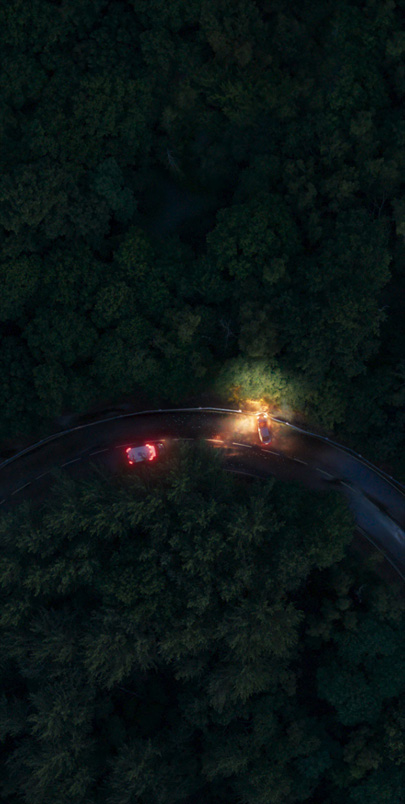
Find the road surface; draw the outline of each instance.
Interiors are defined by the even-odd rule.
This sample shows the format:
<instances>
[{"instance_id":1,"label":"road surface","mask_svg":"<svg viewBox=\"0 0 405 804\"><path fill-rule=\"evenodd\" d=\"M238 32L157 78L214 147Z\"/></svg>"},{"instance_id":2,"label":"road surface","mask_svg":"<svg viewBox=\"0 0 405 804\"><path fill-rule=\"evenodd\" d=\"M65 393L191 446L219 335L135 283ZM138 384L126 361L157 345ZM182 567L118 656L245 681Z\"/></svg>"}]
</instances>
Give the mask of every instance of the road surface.
<instances>
[{"instance_id":1,"label":"road surface","mask_svg":"<svg viewBox=\"0 0 405 804\"><path fill-rule=\"evenodd\" d=\"M150 411L132 411L72 426L25 448L0 462L0 510L6 510L25 499L47 497L53 470L59 466L75 476L85 476L90 463L100 463L114 472L123 466L124 447L149 440L204 439L220 438L216 445L224 451L226 469L260 478L274 476L280 480L295 481L313 489L337 488L345 495L361 532L382 551L401 576L405 579L405 489L392 478L349 450L313 433L309 433L277 418L272 419L273 441L269 446L262 446L258 439L254 414L229 409L209 408L182 408Z\"/></svg>"}]
</instances>

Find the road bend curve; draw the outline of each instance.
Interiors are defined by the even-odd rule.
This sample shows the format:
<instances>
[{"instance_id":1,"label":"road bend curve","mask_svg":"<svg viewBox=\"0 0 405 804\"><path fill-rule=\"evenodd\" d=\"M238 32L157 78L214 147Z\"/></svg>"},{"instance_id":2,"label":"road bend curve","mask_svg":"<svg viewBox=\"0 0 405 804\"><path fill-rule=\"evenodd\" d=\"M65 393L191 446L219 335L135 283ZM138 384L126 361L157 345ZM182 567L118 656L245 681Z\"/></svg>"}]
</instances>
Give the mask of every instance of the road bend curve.
<instances>
[{"instance_id":1,"label":"road bend curve","mask_svg":"<svg viewBox=\"0 0 405 804\"><path fill-rule=\"evenodd\" d=\"M263 478L274 476L281 480L296 481L310 488L324 490L334 487L346 496L360 532L383 553L405 581L405 491L399 483L353 451L315 433L311 433L273 416L273 442L265 448L258 441L254 414L239 410L209 407L195 407L129 412L75 426L33 443L0 463L0 510L6 510L25 499L47 497L54 470L60 466L75 477L85 477L89 462L102 464L114 472L123 466L124 448L130 444L151 440L165 439L169 441L207 439L223 450L226 470Z\"/></svg>"}]
</instances>

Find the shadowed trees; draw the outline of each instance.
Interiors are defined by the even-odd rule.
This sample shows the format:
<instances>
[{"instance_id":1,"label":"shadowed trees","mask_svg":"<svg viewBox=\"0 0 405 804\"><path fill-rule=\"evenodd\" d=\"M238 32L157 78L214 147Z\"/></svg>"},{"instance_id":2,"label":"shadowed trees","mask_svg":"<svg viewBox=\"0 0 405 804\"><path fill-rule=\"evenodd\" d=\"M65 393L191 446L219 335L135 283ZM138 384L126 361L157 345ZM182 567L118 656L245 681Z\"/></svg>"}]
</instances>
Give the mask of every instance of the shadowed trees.
<instances>
[{"instance_id":1,"label":"shadowed trees","mask_svg":"<svg viewBox=\"0 0 405 804\"><path fill-rule=\"evenodd\" d=\"M187 802L197 795L206 799L254 802L271 801L290 802L309 801L317 789L333 801L362 800L369 789L379 789L392 768L394 792L403 772L401 733L403 698L403 607L394 592L347 555L353 523L343 501L334 493L323 495L271 480L245 485L223 472L221 458L205 444L177 447L162 462L129 475L99 475L79 484L61 473L52 497L41 508L26 504L1 517L1 657L2 691L0 717L3 800L11 802L16 795L33 804L50 796L60 801L131 802L136 799L160 802Z\"/></svg>"},{"instance_id":2,"label":"shadowed trees","mask_svg":"<svg viewBox=\"0 0 405 804\"><path fill-rule=\"evenodd\" d=\"M392 4L324 4L321 9L295 3L222 2L162 3L53 2L36 0L25 8L16 0L0 13L2 76L0 80L2 159L0 186L0 244L1 434L32 432L65 408L82 410L102 394L109 398L139 388L151 398L180 399L216 387L226 398L231 383L303 413L366 453L372 434L374 454L401 467L403 428L400 381L404 337L402 307L403 166L403 34L399 8Z\"/></svg>"}]
</instances>

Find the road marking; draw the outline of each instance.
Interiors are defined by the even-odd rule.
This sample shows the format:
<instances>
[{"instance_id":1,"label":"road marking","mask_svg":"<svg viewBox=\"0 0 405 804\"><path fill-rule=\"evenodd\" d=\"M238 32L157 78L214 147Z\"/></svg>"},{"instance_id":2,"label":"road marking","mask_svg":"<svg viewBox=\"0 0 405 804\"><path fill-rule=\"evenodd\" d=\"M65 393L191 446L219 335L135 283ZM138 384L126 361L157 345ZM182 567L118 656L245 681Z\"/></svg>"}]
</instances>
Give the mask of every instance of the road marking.
<instances>
[{"instance_id":1,"label":"road marking","mask_svg":"<svg viewBox=\"0 0 405 804\"><path fill-rule=\"evenodd\" d=\"M399 569L396 565L388 556L384 551L384 549L373 540L361 526L356 525L356 529L377 549L398 573L405 582L405 576Z\"/></svg>"},{"instance_id":2,"label":"road marking","mask_svg":"<svg viewBox=\"0 0 405 804\"><path fill-rule=\"evenodd\" d=\"M404 496L405 485L374 465L360 454L356 452L349 447L339 444L328 437L326 437L285 421L273 416L270 416L271 419L280 423L289 424L296 430L306 435L314 437L324 441L332 445L341 451L352 456L356 459L359 459L364 465L391 485L394 489L396 491ZM390 484L390 477L394 482ZM398 488L399 485L402 488Z\"/></svg>"},{"instance_id":3,"label":"road marking","mask_svg":"<svg viewBox=\"0 0 405 804\"><path fill-rule=\"evenodd\" d=\"M108 451L108 448L106 448L96 451L93 452L89 454L89 457L93 455L99 454L103 452ZM74 461L71 461L67 463L71 463ZM78 460L77 458L76 460Z\"/></svg>"},{"instance_id":4,"label":"road marking","mask_svg":"<svg viewBox=\"0 0 405 804\"><path fill-rule=\"evenodd\" d=\"M15 494L30 485L31 485L31 482L29 482L27 483L21 487L20 487L11 493L11 496Z\"/></svg>"},{"instance_id":5,"label":"road marking","mask_svg":"<svg viewBox=\"0 0 405 804\"><path fill-rule=\"evenodd\" d=\"M253 448L252 445L243 444L236 442L231 442L233 446L234 445L239 446L247 448Z\"/></svg>"},{"instance_id":6,"label":"road marking","mask_svg":"<svg viewBox=\"0 0 405 804\"><path fill-rule=\"evenodd\" d=\"M150 444L159 441L164 443L167 442L169 443L173 441L186 440L195 440L194 438L182 437L173 437L169 436L161 439L149 439ZM115 445L116 450L117 449L123 449L131 445L133 442L130 444L127 443L119 445ZM97 454L95 453L90 453L93 454ZM208 440L210 439L205 439Z\"/></svg>"},{"instance_id":7,"label":"road marking","mask_svg":"<svg viewBox=\"0 0 405 804\"><path fill-rule=\"evenodd\" d=\"M320 473L329 478L333 478L333 475L317 467L314 469Z\"/></svg>"},{"instance_id":8,"label":"road marking","mask_svg":"<svg viewBox=\"0 0 405 804\"><path fill-rule=\"evenodd\" d=\"M61 467L63 467L70 464L78 461L82 459L79 457L80 458L73 459L61 465Z\"/></svg>"},{"instance_id":9,"label":"road marking","mask_svg":"<svg viewBox=\"0 0 405 804\"><path fill-rule=\"evenodd\" d=\"M302 460L295 457L291 458L295 461L305 465L309 465L308 464L307 462Z\"/></svg>"},{"instance_id":10,"label":"road marking","mask_svg":"<svg viewBox=\"0 0 405 804\"><path fill-rule=\"evenodd\" d=\"M4 499L0 502L0 505L4 503L6 500L6 498Z\"/></svg>"},{"instance_id":11,"label":"road marking","mask_svg":"<svg viewBox=\"0 0 405 804\"><path fill-rule=\"evenodd\" d=\"M35 479L39 479L49 473L50 470L48 470L48 471L36 477Z\"/></svg>"},{"instance_id":12,"label":"road marking","mask_svg":"<svg viewBox=\"0 0 405 804\"><path fill-rule=\"evenodd\" d=\"M241 474L256 478L263 479L260 475L255 474L251 473L245 471L232 468L225 468L225 471Z\"/></svg>"}]
</instances>

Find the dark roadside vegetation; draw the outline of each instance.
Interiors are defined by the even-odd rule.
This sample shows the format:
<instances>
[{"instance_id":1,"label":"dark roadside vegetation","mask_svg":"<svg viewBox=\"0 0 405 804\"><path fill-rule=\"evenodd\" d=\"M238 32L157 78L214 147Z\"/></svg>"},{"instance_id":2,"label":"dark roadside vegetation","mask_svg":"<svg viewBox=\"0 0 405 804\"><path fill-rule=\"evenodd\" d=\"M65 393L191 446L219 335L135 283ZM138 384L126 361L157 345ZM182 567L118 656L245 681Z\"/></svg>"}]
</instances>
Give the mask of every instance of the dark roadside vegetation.
<instances>
[{"instance_id":1,"label":"dark roadside vegetation","mask_svg":"<svg viewBox=\"0 0 405 804\"><path fill-rule=\"evenodd\" d=\"M51 498L39 508L27 502L1 518L1 571L3 599L0 618L2 687L0 714L3 802L82 802L88 804L195 804L283 804L287 802L400 803L404 780L405 678L405 631L404 598L374 573L372 563L360 562L347 552L354 526L344 501L335 491L327 495L273 480L242 483L223 471L221 454L199 443L180 447L176 455L140 469L138 474L110 476L102 470L79 482L61 475Z\"/></svg>"},{"instance_id":2,"label":"dark roadside vegetation","mask_svg":"<svg viewBox=\"0 0 405 804\"><path fill-rule=\"evenodd\" d=\"M405 0L327 3L250 0L65 0L11 0L0 7L1 170L0 175L0 442L46 432L57 416L137 393L153 407L213 393L229 400L260 399L329 432L405 481L404 445L405 73ZM338 494L318 495L289 484L237 481L222 472L220 456L197 444L135 476L96 474L86 483L61 478L47 505L26 504L0 518L0 786L4 804L294 804L401 804L405 787L405 654L403 597L373 572L373 561L355 559L348 549L353 533L352 519Z\"/></svg>"}]
</instances>

